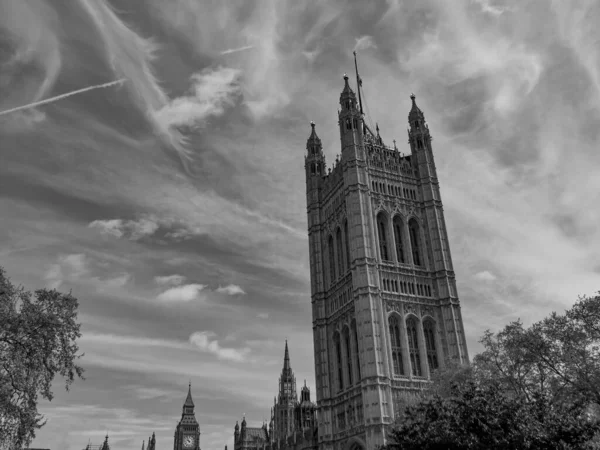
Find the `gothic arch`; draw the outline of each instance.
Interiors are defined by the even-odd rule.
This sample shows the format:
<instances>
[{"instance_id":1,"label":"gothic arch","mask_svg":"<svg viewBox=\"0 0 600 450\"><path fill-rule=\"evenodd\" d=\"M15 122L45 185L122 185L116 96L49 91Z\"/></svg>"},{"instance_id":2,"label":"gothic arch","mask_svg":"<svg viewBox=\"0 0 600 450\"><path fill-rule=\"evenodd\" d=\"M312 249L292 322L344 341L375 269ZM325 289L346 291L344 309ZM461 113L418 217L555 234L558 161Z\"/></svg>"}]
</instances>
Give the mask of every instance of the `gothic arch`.
<instances>
[{"instance_id":1,"label":"gothic arch","mask_svg":"<svg viewBox=\"0 0 600 450\"><path fill-rule=\"evenodd\" d=\"M343 368L342 345L340 332L336 330L333 335L333 342L335 358L335 365L337 376L337 383L338 391L342 391L344 389Z\"/></svg>"},{"instance_id":2,"label":"gothic arch","mask_svg":"<svg viewBox=\"0 0 600 450\"><path fill-rule=\"evenodd\" d=\"M435 321L431 316L427 315L422 319L423 334L428 367L430 373L439 368L438 353L438 343L436 338L437 332L437 325Z\"/></svg>"},{"instance_id":3,"label":"gothic arch","mask_svg":"<svg viewBox=\"0 0 600 450\"><path fill-rule=\"evenodd\" d=\"M380 209L376 216L376 221L377 235L379 246L380 257L382 261L387 261L391 260L390 256L390 236L388 224L388 216L386 212Z\"/></svg>"},{"instance_id":4,"label":"gothic arch","mask_svg":"<svg viewBox=\"0 0 600 450\"><path fill-rule=\"evenodd\" d=\"M340 277L344 272L344 252L342 239L342 231L339 225L336 230L336 237L337 259L337 273Z\"/></svg>"},{"instance_id":5,"label":"gothic arch","mask_svg":"<svg viewBox=\"0 0 600 450\"><path fill-rule=\"evenodd\" d=\"M334 286L333 285L336 279L335 266L335 258L334 239L331 233L328 237L328 243L327 247L328 247L329 272L330 286Z\"/></svg>"},{"instance_id":6,"label":"gothic arch","mask_svg":"<svg viewBox=\"0 0 600 450\"><path fill-rule=\"evenodd\" d=\"M405 263L408 261L406 252L408 247L405 237L405 231L406 223L403 217L400 213L397 213L392 216L392 232L394 239L396 258L397 262L401 263Z\"/></svg>"},{"instance_id":7,"label":"gothic arch","mask_svg":"<svg viewBox=\"0 0 600 450\"><path fill-rule=\"evenodd\" d=\"M357 324L355 318L351 322L350 327L354 343L354 348L355 366L357 378L357 383L360 383L361 377L360 363L359 352L358 335Z\"/></svg>"},{"instance_id":8,"label":"gothic arch","mask_svg":"<svg viewBox=\"0 0 600 450\"><path fill-rule=\"evenodd\" d=\"M413 264L416 266L424 266L424 260L423 241L421 233L422 228L420 223L414 216L409 219L408 224L409 237L413 260Z\"/></svg>"},{"instance_id":9,"label":"gothic arch","mask_svg":"<svg viewBox=\"0 0 600 450\"><path fill-rule=\"evenodd\" d=\"M397 376L405 376L406 372L403 359L402 326L402 318L400 314L395 311L391 311L388 315L388 326L390 341L390 347L392 358L392 373Z\"/></svg>"},{"instance_id":10,"label":"gothic arch","mask_svg":"<svg viewBox=\"0 0 600 450\"><path fill-rule=\"evenodd\" d=\"M408 350L410 365L410 371L413 376L423 376L421 362L421 357L419 341L420 341L419 334L420 319L414 314L410 313L406 315L405 322L406 330L408 341Z\"/></svg>"},{"instance_id":11,"label":"gothic arch","mask_svg":"<svg viewBox=\"0 0 600 450\"><path fill-rule=\"evenodd\" d=\"M346 251L346 259L347 269L350 270L351 268L351 260L350 245L349 234L348 219L346 218L345 217L343 226L344 230L345 249Z\"/></svg>"},{"instance_id":12,"label":"gothic arch","mask_svg":"<svg viewBox=\"0 0 600 450\"><path fill-rule=\"evenodd\" d=\"M343 350L345 353L345 367L343 372L347 375L348 386L352 386L354 383L353 371L352 352L352 341L349 324L344 324L342 329L341 336L343 340Z\"/></svg>"}]
</instances>

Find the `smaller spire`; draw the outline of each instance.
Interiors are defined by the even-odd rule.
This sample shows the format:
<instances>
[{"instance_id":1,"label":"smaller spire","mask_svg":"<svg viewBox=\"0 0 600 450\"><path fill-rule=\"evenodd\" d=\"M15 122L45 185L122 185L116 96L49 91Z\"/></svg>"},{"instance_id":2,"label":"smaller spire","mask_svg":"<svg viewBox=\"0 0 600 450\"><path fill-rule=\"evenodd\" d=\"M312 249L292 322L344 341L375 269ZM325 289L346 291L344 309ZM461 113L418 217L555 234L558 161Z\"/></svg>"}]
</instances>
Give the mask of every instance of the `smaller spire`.
<instances>
[{"instance_id":1,"label":"smaller spire","mask_svg":"<svg viewBox=\"0 0 600 450\"><path fill-rule=\"evenodd\" d=\"M345 84L342 92L342 96L344 96L344 94L350 94L354 97L354 93L351 88L349 84L349 78L345 72L343 77L344 81Z\"/></svg>"},{"instance_id":2,"label":"smaller spire","mask_svg":"<svg viewBox=\"0 0 600 450\"><path fill-rule=\"evenodd\" d=\"M424 119L424 115L423 113L417 105L416 102L416 97L413 92L410 97L412 102L411 111L410 109L409 116L409 121L412 125L413 121L419 119L423 120Z\"/></svg>"},{"instance_id":3,"label":"smaller spire","mask_svg":"<svg viewBox=\"0 0 600 450\"><path fill-rule=\"evenodd\" d=\"M288 346L287 339L285 341L284 366L283 368L285 372L290 370L290 362Z\"/></svg>"},{"instance_id":4,"label":"smaller spire","mask_svg":"<svg viewBox=\"0 0 600 450\"><path fill-rule=\"evenodd\" d=\"M142 450L145 450L145 441L143 441L142 446Z\"/></svg>"},{"instance_id":5,"label":"smaller spire","mask_svg":"<svg viewBox=\"0 0 600 450\"><path fill-rule=\"evenodd\" d=\"M190 380L188 389L188 393L184 404L184 408L187 407L191 407L193 408L195 406L193 400L192 401L191 388L191 380Z\"/></svg>"}]
</instances>

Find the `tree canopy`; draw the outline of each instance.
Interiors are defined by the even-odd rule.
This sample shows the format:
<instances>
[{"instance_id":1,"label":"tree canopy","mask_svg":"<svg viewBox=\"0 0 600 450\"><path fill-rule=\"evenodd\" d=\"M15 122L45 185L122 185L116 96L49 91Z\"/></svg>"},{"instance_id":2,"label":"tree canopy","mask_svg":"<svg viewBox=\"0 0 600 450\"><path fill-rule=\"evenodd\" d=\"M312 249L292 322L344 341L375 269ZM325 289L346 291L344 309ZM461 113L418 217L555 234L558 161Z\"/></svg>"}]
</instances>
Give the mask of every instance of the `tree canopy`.
<instances>
[{"instance_id":1,"label":"tree canopy","mask_svg":"<svg viewBox=\"0 0 600 450\"><path fill-rule=\"evenodd\" d=\"M76 340L81 336L80 326L77 322L78 300L69 293L64 294L54 290L41 289L35 291L34 295L20 287L14 286L6 275L4 269L0 266L0 449L20 449L31 442L35 435L35 430L41 428L45 423L43 416L38 413L38 395L50 401L54 397L50 385L57 374L65 378L65 387L67 391L76 377L83 378L83 369L74 363L80 357Z\"/></svg>"},{"instance_id":2,"label":"tree canopy","mask_svg":"<svg viewBox=\"0 0 600 450\"><path fill-rule=\"evenodd\" d=\"M579 298L574 306L563 314L553 313L543 320L526 329L518 319L496 334L486 331L480 341L484 347L484 351L475 356L471 365L461 366L449 361L432 376L432 388L423 393L421 402L407 407L392 432L387 449L559 449L600 448L600 296Z\"/></svg>"}]
</instances>

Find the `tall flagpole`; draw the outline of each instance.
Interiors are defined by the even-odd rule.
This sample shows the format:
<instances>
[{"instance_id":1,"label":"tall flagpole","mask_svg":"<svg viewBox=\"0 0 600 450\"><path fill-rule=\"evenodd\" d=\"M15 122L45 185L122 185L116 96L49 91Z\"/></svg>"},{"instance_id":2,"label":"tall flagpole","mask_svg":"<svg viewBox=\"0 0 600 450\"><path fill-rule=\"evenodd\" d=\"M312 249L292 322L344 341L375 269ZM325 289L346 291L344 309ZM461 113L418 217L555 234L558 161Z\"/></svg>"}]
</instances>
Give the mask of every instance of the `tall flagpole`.
<instances>
[{"instance_id":1,"label":"tall flagpole","mask_svg":"<svg viewBox=\"0 0 600 450\"><path fill-rule=\"evenodd\" d=\"M358 71L357 65L356 50L352 53L354 54L355 66L356 75L357 83L357 88L359 97L359 101L361 116L364 115L363 110L361 94L361 89L362 81L359 76Z\"/></svg>"}]
</instances>

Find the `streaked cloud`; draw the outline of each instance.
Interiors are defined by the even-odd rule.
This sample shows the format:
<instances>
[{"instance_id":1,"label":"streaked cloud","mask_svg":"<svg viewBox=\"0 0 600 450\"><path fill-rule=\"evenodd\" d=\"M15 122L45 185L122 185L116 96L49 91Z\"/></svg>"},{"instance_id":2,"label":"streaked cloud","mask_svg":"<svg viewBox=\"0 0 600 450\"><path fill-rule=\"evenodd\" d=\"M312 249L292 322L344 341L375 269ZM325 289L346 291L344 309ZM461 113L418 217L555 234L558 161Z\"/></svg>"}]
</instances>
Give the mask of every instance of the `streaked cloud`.
<instances>
[{"instance_id":1,"label":"streaked cloud","mask_svg":"<svg viewBox=\"0 0 600 450\"><path fill-rule=\"evenodd\" d=\"M216 333L208 331L204 331L202 332L195 332L189 337L190 342L201 350L214 355L219 359L228 360L239 362L243 361L246 357L250 350L246 348L240 349L221 347L221 346L216 338Z\"/></svg>"},{"instance_id":2,"label":"streaked cloud","mask_svg":"<svg viewBox=\"0 0 600 450\"><path fill-rule=\"evenodd\" d=\"M103 234L110 235L118 238L125 237L134 241L154 234L158 230L159 225L155 219L149 218L143 218L136 220L124 220L120 219L100 220L96 220L90 223L89 227L98 229Z\"/></svg>"},{"instance_id":3,"label":"streaked cloud","mask_svg":"<svg viewBox=\"0 0 600 450\"><path fill-rule=\"evenodd\" d=\"M234 284L230 284L228 285L223 287L219 286L216 290L216 292L226 294L231 296L236 295L241 295L245 294L244 290L239 286Z\"/></svg>"},{"instance_id":4,"label":"streaked cloud","mask_svg":"<svg viewBox=\"0 0 600 450\"><path fill-rule=\"evenodd\" d=\"M155 118L160 124L163 129L173 129L184 126L193 129L203 126L209 117L222 115L227 107L232 107L241 92L239 84L240 71L234 69L220 67L213 69L206 69L201 72L191 76L191 86L189 95L178 97L170 101L155 113Z\"/></svg>"},{"instance_id":5,"label":"streaked cloud","mask_svg":"<svg viewBox=\"0 0 600 450\"><path fill-rule=\"evenodd\" d=\"M371 48L376 49L377 47L372 36L365 35L355 39L356 43L353 49L353 51L358 51L365 50Z\"/></svg>"},{"instance_id":6,"label":"streaked cloud","mask_svg":"<svg viewBox=\"0 0 600 450\"><path fill-rule=\"evenodd\" d=\"M181 275L170 275L166 276L158 276L154 277L155 284L156 283L160 285L176 285L176 286L181 284L185 281L185 277Z\"/></svg>"},{"instance_id":7,"label":"streaked cloud","mask_svg":"<svg viewBox=\"0 0 600 450\"><path fill-rule=\"evenodd\" d=\"M241 52L247 50L252 49L255 47L252 45L249 45L245 46L236 48L232 48L221 51L221 55L225 55L235 53Z\"/></svg>"}]
</instances>

